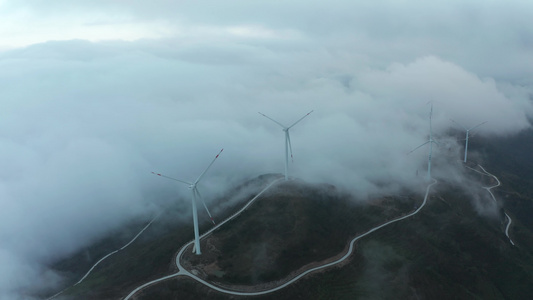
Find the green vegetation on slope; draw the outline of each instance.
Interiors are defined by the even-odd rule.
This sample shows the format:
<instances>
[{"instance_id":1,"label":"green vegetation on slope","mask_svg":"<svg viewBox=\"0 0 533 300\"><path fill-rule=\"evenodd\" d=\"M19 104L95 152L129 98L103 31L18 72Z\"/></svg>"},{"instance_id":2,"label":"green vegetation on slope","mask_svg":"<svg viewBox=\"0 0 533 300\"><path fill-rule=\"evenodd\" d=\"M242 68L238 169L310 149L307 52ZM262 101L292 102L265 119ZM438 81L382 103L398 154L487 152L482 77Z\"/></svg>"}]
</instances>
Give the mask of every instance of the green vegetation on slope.
<instances>
[{"instance_id":1,"label":"green vegetation on slope","mask_svg":"<svg viewBox=\"0 0 533 300\"><path fill-rule=\"evenodd\" d=\"M533 258L528 252L511 245L501 230L500 220L496 217L490 218L478 216L466 193L440 182L439 195L430 197L428 205L416 216L388 226L377 231L356 243L356 249L349 263L339 268L332 268L327 271L309 276L284 289L274 293L253 298L262 299L449 299L529 299L533 292ZM200 298L221 299L240 299L245 297L225 295L189 281L173 281L146 290L139 299L156 299L165 292L165 299L196 299ZM167 291L169 285L174 285L174 292Z\"/></svg>"},{"instance_id":2,"label":"green vegetation on slope","mask_svg":"<svg viewBox=\"0 0 533 300\"><path fill-rule=\"evenodd\" d=\"M58 299L119 299L123 297L137 286L147 281L173 273L176 269L172 261L178 249L193 238L192 222L187 218L184 220L176 219L184 213L176 208L168 208L134 243L125 249L111 256L98 265L93 271L81 284L67 289ZM96 261L108 253L121 247L137 234L146 224L140 224L124 228L124 232L114 232L100 242L86 249L82 249L79 253L56 264L55 268L60 270L66 275L70 274L68 281L73 284L82 277ZM219 213L217 217L222 219L228 216L268 184L274 180L279 175L269 174L259 176L240 185L231 190L231 194L222 196L217 202L225 204L226 210ZM200 232L208 230L212 225L205 212L200 212ZM91 253L91 259L85 260L86 253Z\"/></svg>"},{"instance_id":3,"label":"green vegetation on slope","mask_svg":"<svg viewBox=\"0 0 533 300\"><path fill-rule=\"evenodd\" d=\"M188 261L211 279L228 284L255 284L283 279L292 272L309 263L326 259L341 253L346 246L350 238L386 221L413 211L414 203L412 199L398 199L386 198L363 204L338 193L333 186L314 186L300 182L290 181L279 184L260 199L244 213L215 232L204 241L203 254L199 257L187 252L183 260Z\"/></svg>"},{"instance_id":4,"label":"green vegetation on slope","mask_svg":"<svg viewBox=\"0 0 533 300\"><path fill-rule=\"evenodd\" d=\"M532 168L528 145L533 145L533 131L527 130L518 137L490 140L472 139L471 148L484 154L486 169L500 178L503 185L493 191L498 199L504 200L504 206L513 219L511 234L517 246L512 246L502 231L502 217L481 216L475 211L470 194L441 182L432 191L429 203L418 215L383 228L357 242L355 251L347 264L310 275L281 291L253 298L261 299L530 299L533 292L533 188ZM189 256L190 262L205 272L204 276L229 285L259 283L283 277L292 271L310 262L322 260L342 251L350 237L357 235L378 224L412 209L421 199L406 201L386 197L368 206L353 204L346 195L340 195L330 186L315 187L295 182L289 182L266 195L239 218L227 224L202 244L205 255L200 258ZM192 238L192 229L186 221L180 234L169 228L168 235L151 233L130 251L136 252L128 257L109 261L110 266L94 273L76 292L72 291L73 299L118 299L139 284L173 272L172 256L182 244ZM244 297L230 296L216 292L189 279L164 281L147 289L136 299L239 299ZM489 177L474 174L481 185L494 184Z\"/></svg>"}]
</instances>

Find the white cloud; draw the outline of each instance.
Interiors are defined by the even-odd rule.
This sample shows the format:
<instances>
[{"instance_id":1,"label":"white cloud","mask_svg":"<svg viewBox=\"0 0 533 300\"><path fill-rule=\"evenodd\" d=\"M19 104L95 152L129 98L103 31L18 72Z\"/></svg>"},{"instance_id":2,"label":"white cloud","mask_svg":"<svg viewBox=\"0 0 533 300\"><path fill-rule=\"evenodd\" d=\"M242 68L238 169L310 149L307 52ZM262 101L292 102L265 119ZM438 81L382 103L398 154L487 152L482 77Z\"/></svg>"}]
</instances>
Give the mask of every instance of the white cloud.
<instances>
[{"instance_id":1,"label":"white cloud","mask_svg":"<svg viewBox=\"0 0 533 300\"><path fill-rule=\"evenodd\" d=\"M292 0L282 6L269 1L209 1L201 3L166 1L89 1L21 1L0 1L2 47L12 47L37 41L44 42L0 53L0 158L3 167L0 171L0 241L0 260L11 263L0 271L0 291L11 298L41 285L35 280L47 272L43 265L50 260L69 253L134 217L148 217L154 210L176 200L176 195L188 196L187 190L149 174L155 171L186 180L194 179L221 147L225 150L205 180L205 197L246 177L283 170L283 133L277 125L257 114L258 110L284 123L291 123L312 109L314 113L291 130L294 158L291 173L306 180L333 183L362 197L369 194L395 192L402 187L417 186L425 172L427 152L421 149L407 157L405 153L425 141L428 131L428 101L434 101L434 128L445 147L435 149L434 175L460 177L448 162L457 159L459 145L443 136L454 118L466 126L488 120L479 130L483 134L509 134L529 125L525 115L533 112L530 99L533 89L530 52L531 20L523 18L526 4L516 2L503 8L494 3L439 2L430 6L419 2L385 2L381 5L346 2L324 5ZM89 42L106 38L114 41Z\"/></svg>"},{"instance_id":2,"label":"white cloud","mask_svg":"<svg viewBox=\"0 0 533 300\"><path fill-rule=\"evenodd\" d=\"M502 133L515 132L530 126L522 107L522 103L508 98L498 90L494 80L490 78L482 79L456 65L434 57L424 57L408 65L394 64L385 71L373 71L360 77L358 83L361 90L367 90L374 95L378 95L392 102L391 105L398 105L404 108L409 107L408 102L420 103L426 101L433 101L437 109L445 112L441 115L447 116L448 120L443 117L437 120L437 126L444 128L449 126L449 118L453 118L469 127L484 121L488 121L487 125L479 129L485 132Z\"/></svg>"}]
</instances>

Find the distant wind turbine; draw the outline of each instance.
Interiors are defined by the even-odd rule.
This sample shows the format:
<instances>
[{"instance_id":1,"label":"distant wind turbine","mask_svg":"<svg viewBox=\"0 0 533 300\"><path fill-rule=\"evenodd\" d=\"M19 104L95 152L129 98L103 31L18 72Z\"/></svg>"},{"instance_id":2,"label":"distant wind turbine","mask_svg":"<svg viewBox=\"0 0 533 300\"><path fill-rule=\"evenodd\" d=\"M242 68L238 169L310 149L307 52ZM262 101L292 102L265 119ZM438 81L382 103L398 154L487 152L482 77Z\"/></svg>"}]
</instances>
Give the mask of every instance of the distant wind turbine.
<instances>
[{"instance_id":1,"label":"distant wind turbine","mask_svg":"<svg viewBox=\"0 0 533 300\"><path fill-rule=\"evenodd\" d=\"M288 158L289 152L290 150L291 160L293 157L292 152L292 148L290 139L289 130L306 117L314 111L312 110L301 118L289 126L286 126L260 112L258 113L260 114L274 122L282 127L284 129L282 129L285 133L285 179L287 182L288 178Z\"/></svg>"},{"instance_id":2,"label":"distant wind turbine","mask_svg":"<svg viewBox=\"0 0 533 300\"><path fill-rule=\"evenodd\" d=\"M195 238L193 251L196 255L200 255L201 253L199 235L198 218L196 202L199 197L210 218L213 224L215 223L209 211L198 190L197 185L222 152L223 148L215 157L211 163L208 166L201 174L193 183L177 179L167 176L158 173L152 172L152 174L183 183L188 185L192 192L192 210L193 218L194 232Z\"/></svg>"},{"instance_id":3,"label":"distant wind turbine","mask_svg":"<svg viewBox=\"0 0 533 300\"><path fill-rule=\"evenodd\" d=\"M427 144L429 144L429 149L428 162L427 181L431 181L431 169L432 149L433 143L438 144L433 138L432 131L432 119L433 103L431 103L429 118L430 129L429 140L417 147L412 150L407 154L409 154L413 152L419 148Z\"/></svg>"},{"instance_id":4,"label":"distant wind turbine","mask_svg":"<svg viewBox=\"0 0 533 300\"><path fill-rule=\"evenodd\" d=\"M465 148L464 159L464 163L468 162L467 161L467 155L469 136L469 132L474 129L488 122L486 121L472 127L468 128L453 120L454 119L449 119L453 122L460 126L466 130Z\"/></svg>"}]
</instances>

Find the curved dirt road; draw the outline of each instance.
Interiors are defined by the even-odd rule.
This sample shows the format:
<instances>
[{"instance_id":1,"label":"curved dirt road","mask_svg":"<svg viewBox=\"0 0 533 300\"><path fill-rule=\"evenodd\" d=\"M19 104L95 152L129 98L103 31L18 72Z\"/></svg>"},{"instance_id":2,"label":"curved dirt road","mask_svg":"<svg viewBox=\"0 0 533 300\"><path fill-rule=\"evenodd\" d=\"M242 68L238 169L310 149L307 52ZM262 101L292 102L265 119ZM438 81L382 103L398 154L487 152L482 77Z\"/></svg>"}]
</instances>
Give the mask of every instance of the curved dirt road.
<instances>
[{"instance_id":1,"label":"curved dirt road","mask_svg":"<svg viewBox=\"0 0 533 300\"><path fill-rule=\"evenodd\" d=\"M423 202L415 211L409 214L387 222L375 227L351 240L349 246L347 253L338 260L306 270L283 284L274 288L256 292L240 292L221 288L210 283L196 276L185 269L180 263L180 259L185 249L193 243L193 241L189 242L182 247L178 253L176 259L176 264L179 269L177 273L166 276L146 283L138 287L125 297L124 300L127 300L143 289L159 282L178 276L187 276L213 289L223 293L242 296L254 296L266 294L274 292L284 288L292 284L306 275L315 271L333 266L342 262L348 258L352 254L354 243L358 240L382 228L394 223L416 215L426 204L430 188L438 182L434 179L432 183L428 185L426 191ZM228 221L241 213L251 204L255 201L255 199L267 189L279 180L276 180L268 186L255 197L243 208L229 218L201 236L203 238Z\"/></svg>"},{"instance_id":2,"label":"curved dirt road","mask_svg":"<svg viewBox=\"0 0 533 300\"><path fill-rule=\"evenodd\" d=\"M50 300L62 294L66 290L79 284L91 273L96 266L109 257L114 254L124 249L134 242L160 215L160 213L158 213L146 226L139 231L135 237L122 247L109 253L96 262L82 278L76 283L66 288L52 296L46 299L46 300Z\"/></svg>"},{"instance_id":3,"label":"curved dirt road","mask_svg":"<svg viewBox=\"0 0 533 300\"><path fill-rule=\"evenodd\" d=\"M493 200L493 201L497 203L497 201L494 195L491 190L492 189L497 187L501 185L501 183L498 178L494 175L486 171L482 166L478 164L478 167L484 172L481 172L477 170L467 166L466 167L480 174L493 177L497 182L497 184L493 186L485 187L481 187L484 189L488 191L491 196ZM509 240L512 245L514 246L515 244L512 240L509 235L509 229L512 223L512 220L510 216L505 212L504 213L508 222L507 223L505 231L505 234Z\"/></svg>"}]
</instances>

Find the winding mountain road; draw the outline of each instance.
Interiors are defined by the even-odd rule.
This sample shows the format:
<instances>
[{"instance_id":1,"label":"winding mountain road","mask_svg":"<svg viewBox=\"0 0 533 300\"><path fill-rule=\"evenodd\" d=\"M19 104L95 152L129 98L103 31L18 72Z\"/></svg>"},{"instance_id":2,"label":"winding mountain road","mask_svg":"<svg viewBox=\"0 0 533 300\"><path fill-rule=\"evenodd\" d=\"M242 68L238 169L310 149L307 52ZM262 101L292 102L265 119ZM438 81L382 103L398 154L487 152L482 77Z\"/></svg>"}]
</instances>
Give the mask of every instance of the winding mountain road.
<instances>
[{"instance_id":1,"label":"winding mountain road","mask_svg":"<svg viewBox=\"0 0 533 300\"><path fill-rule=\"evenodd\" d=\"M437 183L437 180L432 179L433 182L427 186L423 202L416 210L411 213L384 223L371 229L364 233L354 238L350 241L347 253L340 258L332 262L319 266L308 269L284 283L278 286L273 288L255 292L241 292L222 288L206 281L193 274L184 268L180 262L182 255L187 248L195 242L192 240L183 245L176 256L176 265L178 268L178 272L151 281L141 285L136 288L125 297L124 300L130 299L142 290L152 285L179 276L186 276L193 279L206 286L223 293L240 296L254 296L268 294L282 289L294 283L298 280L310 273L336 265L346 260L352 254L355 242L360 239L382 228L394 223L411 217L417 214L426 205L429 193L431 187ZM214 231L243 212L251 205L266 191L275 184L284 178L279 178L270 183L238 211L200 236L200 240L208 236ZM91 268L73 287L82 282L92 271L97 265L110 256L126 248L138 238L159 216L158 214L128 243L121 248L108 254L95 263ZM499 179L494 175L486 171L479 163L478 166L483 172L467 166L465 167L483 175L492 177L497 181L496 185L485 187L481 187L488 191L494 201L497 202L495 197L491 190L501 185ZM505 212L505 215L508 221L506 226L505 233L512 245L516 245L509 236L509 229L513 219ZM52 299L63 293L67 288L62 291L47 299L48 300Z\"/></svg>"},{"instance_id":2,"label":"winding mountain road","mask_svg":"<svg viewBox=\"0 0 533 300\"><path fill-rule=\"evenodd\" d=\"M423 202L414 212L387 222L375 227L364 233L356 237L350 241L349 248L346 254L337 260L329 263L306 270L285 283L274 288L256 292L242 292L224 289L214 285L196 276L185 269L180 263L180 259L185 249L193 243L193 241L188 242L181 248L176 257L176 264L179 270L178 272L146 283L138 287L125 297L124 300L128 300L143 289L147 287L162 281L179 276L187 276L213 289L223 293L242 296L254 296L266 294L274 292L284 288L292 284L306 275L312 272L330 267L340 263L347 259L352 254L355 242L360 239L382 228L415 215L426 205L430 187L437 183L437 182L434 178L432 183L428 185L426 191ZM200 238L204 238L228 221L240 214L248 207L265 191L281 179L278 179L270 184L251 200L240 210L221 223L202 235Z\"/></svg>"},{"instance_id":3,"label":"winding mountain road","mask_svg":"<svg viewBox=\"0 0 533 300\"><path fill-rule=\"evenodd\" d=\"M482 166L478 164L478 165L483 171L487 175L492 177L497 181L497 185L496 185L489 187L482 187L485 189L489 192L494 201L497 202L495 197L491 190L493 188L497 187L501 185L501 183L498 178L494 175L486 171ZM509 240L512 245L516 245L515 244L512 240L509 235L509 230L511 223L512 225L512 220L510 216L505 212L504 213L508 221L506 226L505 233Z\"/></svg>"},{"instance_id":4,"label":"winding mountain road","mask_svg":"<svg viewBox=\"0 0 533 300\"><path fill-rule=\"evenodd\" d=\"M498 178L494 175L486 171L483 166L482 166L478 164L477 166L484 172L481 172L473 168L466 166L468 168L480 174L493 177L497 182L497 184L493 186L485 187L481 187L484 189L488 191L491 196L493 200L493 201L497 203L497 201L494 195L491 190L492 189L500 186L502 184L501 183ZM509 230L511 223L512 225L512 220L510 216L504 211L504 213L508 222L507 223L505 231L505 234L509 240L512 245L514 246L515 244L512 240L509 235Z\"/></svg>"},{"instance_id":5,"label":"winding mountain road","mask_svg":"<svg viewBox=\"0 0 533 300\"><path fill-rule=\"evenodd\" d=\"M160 215L160 213L158 213L148 224L139 231L135 237L122 247L109 253L96 262L82 278L77 282L71 286L70 286L66 288L54 295L46 299L46 300L50 300L62 294L66 290L79 284L93 271L93 269L103 261L112 255L124 249L130 245L149 227Z\"/></svg>"}]
</instances>

